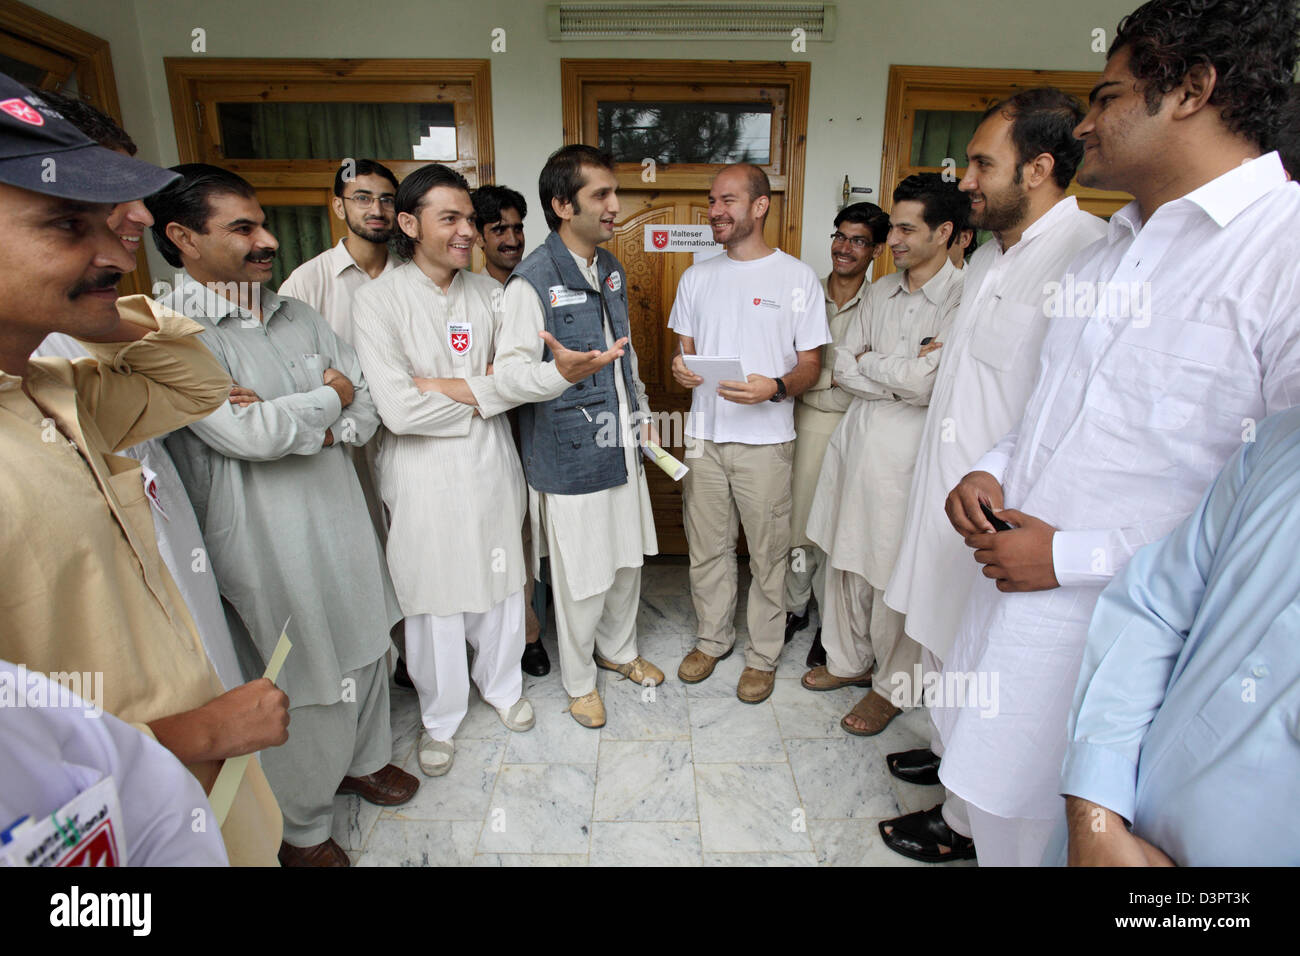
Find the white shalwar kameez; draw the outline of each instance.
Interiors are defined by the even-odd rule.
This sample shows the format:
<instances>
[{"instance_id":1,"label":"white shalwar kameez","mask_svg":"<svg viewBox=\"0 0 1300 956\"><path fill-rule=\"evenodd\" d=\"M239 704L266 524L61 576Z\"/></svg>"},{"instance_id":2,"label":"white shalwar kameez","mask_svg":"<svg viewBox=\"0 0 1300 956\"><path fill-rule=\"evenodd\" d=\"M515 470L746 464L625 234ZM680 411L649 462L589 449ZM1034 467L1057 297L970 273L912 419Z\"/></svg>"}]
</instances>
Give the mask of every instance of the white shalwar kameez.
<instances>
[{"instance_id":1,"label":"white shalwar kameez","mask_svg":"<svg viewBox=\"0 0 1300 956\"><path fill-rule=\"evenodd\" d=\"M412 261L359 288L353 307L356 349L384 426L378 458L379 488L391 516L387 548L388 565L406 622L406 662L419 694L424 727L435 740L450 741L468 709L467 639L477 652L472 677L485 701L498 708L510 708L522 695L524 557L519 531L524 515L524 479L502 403L486 370L494 355L500 315L492 309L495 280L458 270L445 293ZM419 392L414 378L465 378L479 405L477 409L437 392Z\"/></svg>"},{"instance_id":2,"label":"white shalwar kameez","mask_svg":"<svg viewBox=\"0 0 1300 956\"><path fill-rule=\"evenodd\" d=\"M613 363L620 433L623 437L627 481L611 488L586 494L556 494L527 489L534 547L533 572L540 576L540 557L551 555L551 587L556 609L562 681L569 697L581 697L595 689L596 671L592 651L615 664L629 663L637 656L635 625L644 556L658 553L657 539L646 477L638 460L640 453L634 425L650 416L645 390L638 373L635 353L630 349ZM546 402L560 396L570 385L551 362L542 362L545 315L535 290L523 279L508 282L502 300L503 319L493 374L499 395L513 404ZM591 263L568 250L593 291L600 287L594 257ZM634 406L624 384L621 363L630 360L637 393ZM614 339L606 316L605 333L607 347L613 346Z\"/></svg>"}]
</instances>

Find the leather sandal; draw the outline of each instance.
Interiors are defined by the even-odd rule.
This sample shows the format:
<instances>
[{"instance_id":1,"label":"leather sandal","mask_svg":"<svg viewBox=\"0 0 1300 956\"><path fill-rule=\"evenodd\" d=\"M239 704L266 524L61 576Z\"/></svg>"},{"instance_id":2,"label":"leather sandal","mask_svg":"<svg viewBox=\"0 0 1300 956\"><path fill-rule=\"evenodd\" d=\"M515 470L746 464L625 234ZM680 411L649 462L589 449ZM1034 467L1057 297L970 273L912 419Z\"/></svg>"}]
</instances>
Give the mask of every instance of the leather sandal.
<instances>
[{"instance_id":1,"label":"leather sandal","mask_svg":"<svg viewBox=\"0 0 1300 956\"><path fill-rule=\"evenodd\" d=\"M938 863L977 858L972 840L953 831L943 819L941 803L929 810L917 812L877 823L883 842L892 850L908 858L922 862ZM947 848L948 852L943 852L942 848Z\"/></svg>"},{"instance_id":2,"label":"leather sandal","mask_svg":"<svg viewBox=\"0 0 1300 956\"><path fill-rule=\"evenodd\" d=\"M815 667L805 673L801 679L801 683L804 688L813 691L829 691L848 686L868 688L872 687L871 669L855 677L844 678L831 674L825 665Z\"/></svg>"},{"instance_id":3,"label":"leather sandal","mask_svg":"<svg viewBox=\"0 0 1300 956\"><path fill-rule=\"evenodd\" d=\"M891 775L906 782L919 785L938 785L940 781L938 773L941 759L928 748L920 748L902 752L887 754L886 759L887 766Z\"/></svg>"}]
</instances>

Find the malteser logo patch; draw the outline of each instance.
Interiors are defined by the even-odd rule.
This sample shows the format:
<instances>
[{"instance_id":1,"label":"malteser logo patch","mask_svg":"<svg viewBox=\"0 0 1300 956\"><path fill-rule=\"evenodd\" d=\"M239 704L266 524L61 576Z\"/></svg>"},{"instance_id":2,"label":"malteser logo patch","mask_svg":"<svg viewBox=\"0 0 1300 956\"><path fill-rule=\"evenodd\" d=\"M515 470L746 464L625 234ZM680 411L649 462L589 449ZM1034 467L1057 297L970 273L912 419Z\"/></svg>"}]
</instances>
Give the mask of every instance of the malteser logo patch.
<instances>
[{"instance_id":1,"label":"malteser logo patch","mask_svg":"<svg viewBox=\"0 0 1300 956\"><path fill-rule=\"evenodd\" d=\"M780 304L776 300L760 297L754 297L752 301L754 306L771 309L780 309Z\"/></svg>"},{"instance_id":2,"label":"malteser logo patch","mask_svg":"<svg viewBox=\"0 0 1300 956\"><path fill-rule=\"evenodd\" d=\"M44 119L38 111L19 98L11 98L0 103L0 109L23 122L35 126L44 126Z\"/></svg>"}]
</instances>

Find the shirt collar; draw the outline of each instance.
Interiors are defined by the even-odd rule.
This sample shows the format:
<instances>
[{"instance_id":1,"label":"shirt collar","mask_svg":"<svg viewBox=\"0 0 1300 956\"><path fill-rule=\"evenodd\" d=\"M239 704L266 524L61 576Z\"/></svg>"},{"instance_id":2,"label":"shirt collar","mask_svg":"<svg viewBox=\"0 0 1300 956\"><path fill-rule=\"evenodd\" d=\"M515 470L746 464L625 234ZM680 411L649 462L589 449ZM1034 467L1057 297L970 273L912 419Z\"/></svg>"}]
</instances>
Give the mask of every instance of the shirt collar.
<instances>
[{"instance_id":1,"label":"shirt collar","mask_svg":"<svg viewBox=\"0 0 1300 956\"><path fill-rule=\"evenodd\" d=\"M361 271L359 266L355 261L345 246L346 236L328 251L330 270L336 278L351 267Z\"/></svg>"},{"instance_id":2,"label":"shirt collar","mask_svg":"<svg viewBox=\"0 0 1300 956\"><path fill-rule=\"evenodd\" d=\"M923 294L932 305L942 305L944 301L949 282L960 273L949 259L945 259L943 265L938 272L919 289L914 292L908 292L906 285L906 276L904 272L899 272L898 286L888 295L892 297L901 294Z\"/></svg>"},{"instance_id":3,"label":"shirt collar","mask_svg":"<svg viewBox=\"0 0 1300 956\"><path fill-rule=\"evenodd\" d=\"M1156 210L1153 217L1185 210L1189 204L1199 207L1221 228L1225 228L1243 211L1268 192L1287 181L1279 154L1274 151L1245 162L1181 197L1165 204ZM1134 199L1111 217L1109 236L1112 240L1125 230L1136 236L1142 228L1139 204Z\"/></svg>"},{"instance_id":4,"label":"shirt collar","mask_svg":"<svg viewBox=\"0 0 1300 956\"><path fill-rule=\"evenodd\" d=\"M1079 209L1076 197L1068 194L1055 204L1037 220L1024 230L1019 241L1012 249L1017 247L1052 229L1059 220Z\"/></svg>"},{"instance_id":5,"label":"shirt collar","mask_svg":"<svg viewBox=\"0 0 1300 956\"><path fill-rule=\"evenodd\" d=\"M870 283L864 275L862 284L854 295L841 307L836 305L829 290L829 276L820 279L826 303L836 308L836 314L852 308L859 302L870 287Z\"/></svg>"},{"instance_id":6,"label":"shirt collar","mask_svg":"<svg viewBox=\"0 0 1300 956\"><path fill-rule=\"evenodd\" d=\"M368 279L369 277L354 259L345 244L346 236L326 252L328 264L332 275L337 277L351 268L355 269ZM383 272L387 272L398 266L399 261L390 248Z\"/></svg>"},{"instance_id":7,"label":"shirt collar","mask_svg":"<svg viewBox=\"0 0 1300 956\"><path fill-rule=\"evenodd\" d=\"M463 282L461 277L465 269L459 269L454 272L453 277L445 293L427 274L425 274L414 261L410 260L398 268L407 268L407 273L417 284L442 296L448 295Z\"/></svg>"},{"instance_id":8,"label":"shirt collar","mask_svg":"<svg viewBox=\"0 0 1300 956\"><path fill-rule=\"evenodd\" d=\"M189 317L215 326L228 317L253 318L252 313L199 282L185 270L176 302L176 310ZM285 301L262 283L259 292L264 322L269 320ZM284 313L286 318L292 319L292 311L287 309Z\"/></svg>"}]
</instances>

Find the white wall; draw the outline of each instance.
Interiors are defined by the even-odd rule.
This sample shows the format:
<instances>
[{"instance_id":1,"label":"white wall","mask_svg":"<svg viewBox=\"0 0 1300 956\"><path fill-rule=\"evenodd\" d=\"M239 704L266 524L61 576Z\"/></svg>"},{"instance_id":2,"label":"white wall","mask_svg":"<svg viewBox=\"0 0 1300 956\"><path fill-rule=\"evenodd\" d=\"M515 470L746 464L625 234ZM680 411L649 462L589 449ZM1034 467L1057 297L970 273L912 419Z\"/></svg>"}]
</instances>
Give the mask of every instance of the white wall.
<instances>
[{"instance_id":1,"label":"white wall","mask_svg":"<svg viewBox=\"0 0 1300 956\"><path fill-rule=\"evenodd\" d=\"M614 58L806 60L812 63L802 257L821 273L829 269L828 235L846 172L855 186L870 186L878 202L884 112L889 64L1084 70L1101 70L1105 56L1092 51L1092 29L1102 27L1110 38L1121 16L1138 5L1138 0L911 0L910 4L877 0L838 0L838 29L833 43L808 42L806 54L792 53L789 42L751 41L550 42L545 35L545 0L386 0L371 5L339 0L25 0L30 4L110 41L126 126L141 147L141 156L170 166L178 160L162 57L191 55L191 30L205 28L208 57L435 57L491 59L496 181L518 188L536 205L536 176L547 155L561 142L560 58ZM544 226L540 216L530 217L529 245L541 242ZM491 30L506 29L507 51L491 52ZM167 272L157 257L151 259L156 276Z\"/></svg>"}]
</instances>

